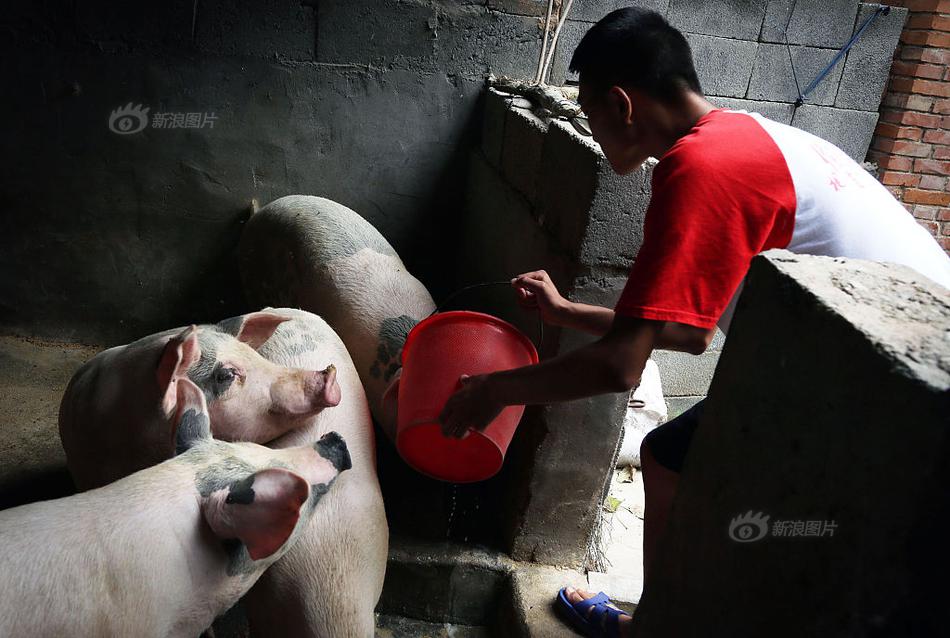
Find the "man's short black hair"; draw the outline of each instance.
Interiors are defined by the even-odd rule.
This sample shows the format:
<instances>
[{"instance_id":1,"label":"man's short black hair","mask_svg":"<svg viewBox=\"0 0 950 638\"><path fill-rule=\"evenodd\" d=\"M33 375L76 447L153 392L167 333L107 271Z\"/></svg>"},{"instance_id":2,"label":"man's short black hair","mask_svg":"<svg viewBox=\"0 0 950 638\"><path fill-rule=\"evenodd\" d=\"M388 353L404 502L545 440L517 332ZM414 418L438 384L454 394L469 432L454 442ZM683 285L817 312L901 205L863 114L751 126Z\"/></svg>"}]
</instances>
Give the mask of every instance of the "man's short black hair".
<instances>
[{"instance_id":1,"label":"man's short black hair","mask_svg":"<svg viewBox=\"0 0 950 638\"><path fill-rule=\"evenodd\" d=\"M578 72L582 82L604 89L616 85L634 88L664 102L674 102L687 89L701 94L702 90L695 70L689 45L682 33L672 26L657 12L634 7L612 11L589 29L574 52L570 64L570 70Z\"/></svg>"}]
</instances>

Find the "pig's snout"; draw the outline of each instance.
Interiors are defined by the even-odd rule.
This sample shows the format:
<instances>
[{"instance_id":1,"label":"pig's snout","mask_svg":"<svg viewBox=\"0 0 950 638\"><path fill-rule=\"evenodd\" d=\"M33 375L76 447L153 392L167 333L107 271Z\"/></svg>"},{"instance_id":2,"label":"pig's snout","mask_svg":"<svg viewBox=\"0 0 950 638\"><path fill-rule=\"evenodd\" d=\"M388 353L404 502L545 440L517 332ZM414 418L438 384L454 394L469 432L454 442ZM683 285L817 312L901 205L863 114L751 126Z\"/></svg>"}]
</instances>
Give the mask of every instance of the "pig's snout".
<instances>
[{"instance_id":1,"label":"pig's snout","mask_svg":"<svg viewBox=\"0 0 950 638\"><path fill-rule=\"evenodd\" d=\"M346 443L342 437L336 432L331 431L325 434L314 444L314 448L320 455L331 463L336 468L339 473L352 468L351 460Z\"/></svg>"},{"instance_id":2,"label":"pig's snout","mask_svg":"<svg viewBox=\"0 0 950 638\"><path fill-rule=\"evenodd\" d=\"M332 407L338 405L341 400L341 391L336 378L337 374L335 366L331 365L324 371L300 371L275 383L271 391L273 410L278 413L293 415L305 415L314 413L325 407Z\"/></svg>"}]
</instances>

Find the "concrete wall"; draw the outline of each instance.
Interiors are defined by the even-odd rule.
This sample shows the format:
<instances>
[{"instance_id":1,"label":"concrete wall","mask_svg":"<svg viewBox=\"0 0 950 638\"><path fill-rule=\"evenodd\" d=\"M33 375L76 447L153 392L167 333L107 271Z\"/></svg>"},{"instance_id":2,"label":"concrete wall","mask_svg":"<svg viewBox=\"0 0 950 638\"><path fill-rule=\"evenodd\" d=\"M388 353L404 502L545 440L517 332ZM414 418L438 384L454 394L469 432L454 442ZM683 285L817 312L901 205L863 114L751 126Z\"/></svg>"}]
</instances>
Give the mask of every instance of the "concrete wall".
<instances>
[{"instance_id":1,"label":"concrete wall","mask_svg":"<svg viewBox=\"0 0 950 638\"><path fill-rule=\"evenodd\" d=\"M7 3L0 21L0 72L6 90L0 108L5 133L0 138L0 189L4 194L0 234L0 326L27 334L111 344L187 322L214 320L244 311L232 254L252 197L263 203L290 193L321 194L353 207L377 226L435 293L443 292L460 210L466 152L473 139L471 123L487 72L533 77L540 44L540 22L516 3L427 0L352 0L225 2L219 0L119 3L100 1L21 2ZM130 103L149 108L152 123L158 113L214 114L213 128L152 128L123 136L108 129L111 112Z\"/></svg>"},{"instance_id":2,"label":"concrete wall","mask_svg":"<svg viewBox=\"0 0 950 638\"><path fill-rule=\"evenodd\" d=\"M950 340L950 292L908 268L853 260L798 256L775 250L754 260L707 402L707 407L685 462L667 532L634 618L635 636L706 636L712 626L718 636L940 636L948 625L946 528L950 522L950 500L946 499L950 464Z\"/></svg>"},{"instance_id":3,"label":"concrete wall","mask_svg":"<svg viewBox=\"0 0 950 638\"><path fill-rule=\"evenodd\" d=\"M874 130L894 50L908 12L896 7L869 27L844 60L839 63L807 98L805 105L796 110L792 106L798 94L795 75L803 91L874 9L856 0L728 0L701 3L694 0L578 0L562 32L552 69L552 84L572 77L566 69L574 48L591 24L613 9L632 5L648 7L664 14L671 23L685 33L693 51L699 78L706 94L721 106L759 112L773 119L802 128L835 143L859 162L864 161Z\"/></svg>"}]
</instances>

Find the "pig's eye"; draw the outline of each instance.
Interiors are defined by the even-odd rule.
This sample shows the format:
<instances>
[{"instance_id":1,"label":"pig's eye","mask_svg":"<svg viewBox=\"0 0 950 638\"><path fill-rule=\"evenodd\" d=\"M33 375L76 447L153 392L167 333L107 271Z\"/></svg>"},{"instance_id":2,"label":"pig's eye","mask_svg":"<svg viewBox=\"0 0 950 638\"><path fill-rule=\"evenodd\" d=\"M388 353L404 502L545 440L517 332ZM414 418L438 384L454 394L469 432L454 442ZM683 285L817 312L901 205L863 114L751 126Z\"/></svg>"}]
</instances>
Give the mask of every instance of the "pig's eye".
<instances>
[{"instance_id":1,"label":"pig's eye","mask_svg":"<svg viewBox=\"0 0 950 638\"><path fill-rule=\"evenodd\" d=\"M217 384L222 385L230 383L234 378L237 372L232 368L221 367L216 370L215 375L215 380Z\"/></svg>"}]
</instances>

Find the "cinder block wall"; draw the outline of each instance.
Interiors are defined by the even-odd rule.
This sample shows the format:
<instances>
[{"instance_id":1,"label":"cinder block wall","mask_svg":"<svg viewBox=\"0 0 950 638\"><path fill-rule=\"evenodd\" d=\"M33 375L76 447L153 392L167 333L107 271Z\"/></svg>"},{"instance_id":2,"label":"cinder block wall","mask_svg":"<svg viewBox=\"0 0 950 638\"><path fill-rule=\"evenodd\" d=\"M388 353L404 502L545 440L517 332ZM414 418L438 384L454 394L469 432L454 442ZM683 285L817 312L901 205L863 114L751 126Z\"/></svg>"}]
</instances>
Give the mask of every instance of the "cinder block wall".
<instances>
[{"instance_id":1,"label":"cinder block wall","mask_svg":"<svg viewBox=\"0 0 950 638\"><path fill-rule=\"evenodd\" d=\"M950 251L950 149L950 0L892 0L886 4L905 7L910 11L891 70L891 75L868 159L879 163L881 180L896 197L901 200L918 221L934 235L945 250Z\"/></svg>"},{"instance_id":2,"label":"cinder block wall","mask_svg":"<svg viewBox=\"0 0 950 638\"><path fill-rule=\"evenodd\" d=\"M864 160L877 122L878 112L891 61L906 15L906 9L893 9L889 16L877 19L842 61L834 67L799 109L792 107L798 94L795 77L803 90L829 62L877 6L852 0L739 0L708 2L691 0L577 0L561 35L552 70L552 84L571 78L566 68L574 48L591 24L613 9L632 5L648 7L663 13L672 24L684 32L692 47L699 77L705 93L722 106L759 112L769 118L807 130L838 145L859 162Z\"/></svg>"}]
</instances>

